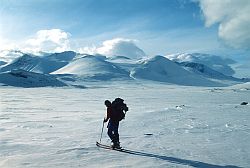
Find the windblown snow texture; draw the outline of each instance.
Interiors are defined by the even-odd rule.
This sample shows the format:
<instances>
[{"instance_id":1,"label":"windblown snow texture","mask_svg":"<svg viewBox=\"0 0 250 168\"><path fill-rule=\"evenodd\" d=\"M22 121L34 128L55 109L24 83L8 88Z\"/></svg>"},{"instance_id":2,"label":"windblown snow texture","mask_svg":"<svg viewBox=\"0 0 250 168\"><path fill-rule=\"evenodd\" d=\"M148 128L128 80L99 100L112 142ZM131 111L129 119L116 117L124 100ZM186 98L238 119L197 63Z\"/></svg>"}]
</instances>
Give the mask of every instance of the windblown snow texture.
<instances>
[{"instance_id":1,"label":"windblown snow texture","mask_svg":"<svg viewBox=\"0 0 250 168\"><path fill-rule=\"evenodd\" d=\"M184 168L188 167L207 168L238 168L249 167L250 143L250 105L241 105L242 102L250 102L250 87L249 83L220 88L216 87L194 87L171 85L167 85L163 83L138 81L134 83L125 81L101 82L90 84L87 89L69 88L52 88L48 87L38 88L32 88L0 87L0 126L0 168L30 168L39 167L43 168L50 167L56 168L97 167L134 167L138 168L153 167L171 167ZM130 110L126 113L126 118L120 124L119 130L121 146L131 153L126 153L98 148L95 143L100 137L103 119L107 110L103 103L107 99L113 100L117 95L125 100ZM101 143L109 145L110 141L105 124Z\"/></svg>"}]
</instances>

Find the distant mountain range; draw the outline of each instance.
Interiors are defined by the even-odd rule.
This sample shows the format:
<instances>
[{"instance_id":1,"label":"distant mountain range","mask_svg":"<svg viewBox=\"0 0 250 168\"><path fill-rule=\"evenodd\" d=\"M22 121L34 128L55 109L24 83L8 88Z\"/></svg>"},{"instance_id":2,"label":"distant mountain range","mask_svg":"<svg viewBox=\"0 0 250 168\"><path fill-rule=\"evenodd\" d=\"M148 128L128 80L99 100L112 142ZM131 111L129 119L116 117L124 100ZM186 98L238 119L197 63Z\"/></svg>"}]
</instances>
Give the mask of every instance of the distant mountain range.
<instances>
[{"instance_id":1,"label":"distant mountain range","mask_svg":"<svg viewBox=\"0 0 250 168\"><path fill-rule=\"evenodd\" d=\"M45 87L49 86L56 87L60 87L67 86L67 84L59 80L54 76L47 74L43 74L31 72L20 69L16 70L13 70L1 73L0 74L0 85L9 86L26 87L24 88L35 87Z\"/></svg>"},{"instance_id":2,"label":"distant mountain range","mask_svg":"<svg viewBox=\"0 0 250 168\"><path fill-rule=\"evenodd\" d=\"M24 87L60 86L66 86L75 85L74 83L81 81L87 81L91 80L96 81L121 80L145 80L157 82L161 82L180 85L193 86L226 86L234 84L237 84L249 81L248 79L239 79L222 73L212 68L211 65L206 65L201 63L197 63L198 58L197 53L192 57L197 59L194 63L192 60L183 59L183 61L179 58L175 56L174 59L170 60L165 56L157 56L142 60L133 60L124 56L120 56L109 58L102 55L97 55L79 54L72 51L68 51L60 53L44 54L37 56L29 54L22 54L12 61L7 63L0 60L0 83L4 85ZM205 55L199 54L201 57Z\"/></svg>"},{"instance_id":3,"label":"distant mountain range","mask_svg":"<svg viewBox=\"0 0 250 168\"><path fill-rule=\"evenodd\" d=\"M36 56L25 54L20 57L17 58L10 63L4 66L0 69L0 72L10 71L14 69L21 69L27 71L35 72L39 73L43 73L48 74L57 70L65 66L71 61L72 61L74 57L75 59L76 53L69 51L70 52L57 53L46 56Z\"/></svg>"}]
</instances>

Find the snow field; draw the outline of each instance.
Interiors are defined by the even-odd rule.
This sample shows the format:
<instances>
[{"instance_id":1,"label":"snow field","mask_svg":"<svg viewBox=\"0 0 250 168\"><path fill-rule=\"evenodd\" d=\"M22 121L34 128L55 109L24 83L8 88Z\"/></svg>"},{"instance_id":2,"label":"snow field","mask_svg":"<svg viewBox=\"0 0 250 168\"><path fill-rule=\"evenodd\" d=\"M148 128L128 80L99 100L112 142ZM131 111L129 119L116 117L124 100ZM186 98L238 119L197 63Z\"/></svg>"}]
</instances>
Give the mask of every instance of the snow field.
<instances>
[{"instance_id":1,"label":"snow field","mask_svg":"<svg viewBox=\"0 0 250 168\"><path fill-rule=\"evenodd\" d=\"M249 101L250 95L247 89L242 90L245 86L230 88L183 87L175 85L167 85L152 83L128 83L108 82L91 86L86 89L68 88L37 88L23 89L12 87L0 87L0 167L6 168L33 167L149 167L227 167L248 167L250 163L250 148L249 144L250 140L250 109L249 105L241 106L240 102ZM117 97L122 97L129 108L125 120L120 123L120 139L122 147L138 152L134 154L129 154L97 148L94 143L99 140L101 132L103 118L106 110L103 103L106 98L112 100ZM102 142L106 144L110 143L106 134L107 130L105 125Z\"/></svg>"}]
</instances>

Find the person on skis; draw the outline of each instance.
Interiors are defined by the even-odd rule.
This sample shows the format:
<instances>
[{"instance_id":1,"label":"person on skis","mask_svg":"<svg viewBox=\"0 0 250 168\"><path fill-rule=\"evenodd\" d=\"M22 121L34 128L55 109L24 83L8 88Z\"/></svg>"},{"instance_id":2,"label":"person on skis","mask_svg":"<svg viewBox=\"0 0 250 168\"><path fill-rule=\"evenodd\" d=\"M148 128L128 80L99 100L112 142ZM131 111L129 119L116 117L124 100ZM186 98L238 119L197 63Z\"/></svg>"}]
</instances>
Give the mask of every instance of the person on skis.
<instances>
[{"instance_id":1,"label":"person on skis","mask_svg":"<svg viewBox=\"0 0 250 168\"><path fill-rule=\"evenodd\" d=\"M118 129L119 127L119 122L123 119L125 118L125 114L128 110L128 109L127 105L123 103L124 100L120 98L116 98L112 103L108 100L105 100L104 104L106 105L107 109L107 114L105 118L104 117L104 122L110 121L108 123L107 129L108 127L108 135L110 138L113 144L112 145L113 148L121 148L120 146ZM124 110L125 112L125 113L123 112Z\"/></svg>"}]
</instances>

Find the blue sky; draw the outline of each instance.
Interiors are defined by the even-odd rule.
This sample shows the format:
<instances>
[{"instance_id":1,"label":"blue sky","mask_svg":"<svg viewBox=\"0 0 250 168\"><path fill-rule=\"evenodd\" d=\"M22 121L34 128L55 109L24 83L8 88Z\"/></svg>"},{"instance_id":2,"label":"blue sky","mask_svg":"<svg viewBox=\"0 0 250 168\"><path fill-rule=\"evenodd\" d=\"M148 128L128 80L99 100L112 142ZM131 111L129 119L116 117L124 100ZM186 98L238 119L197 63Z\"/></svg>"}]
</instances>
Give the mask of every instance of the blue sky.
<instances>
[{"instance_id":1,"label":"blue sky","mask_svg":"<svg viewBox=\"0 0 250 168\"><path fill-rule=\"evenodd\" d=\"M202 21L194 17L195 14L199 18L199 7L193 3L188 3L184 4L180 1L152 0L123 0L119 1L115 0L75 0L73 1L69 0L65 1L61 0L35 0L37 1L27 0L22 1L18 0L2 0L1 3L1 20L7 30L8 37L13 37L22 38L22 36L27 36L39 30L58 28L71 33L72 35L80 38L83 37L95 36L107 32L122 30L126 29L127 32L149 31L156 32L169 30L177 28L195 28L203 25ZM21 34L13 34L18 31Z\"/></svg>"},{"instance_id":2,"label":"blue sky","mask_svg":"<svg viewBox=\"0 0 250 168\"><path fill-rule=\"evenodd\" d=\"M60 0L35 0L37 1L27 0L22 1L18 0L1 0L1 14L3 20L9 20L10 24L8 28L14 29L11 24L15 24L25 34L27 29L35 31L42 29L59 28L71 32L76 35L92 35L116 29L120 29L125 26L130 26L135 29L139 28L138 22L142 21L140 26L143 30L162 31L160 30L172 29L178 27L195 27L203 25L202 21L194 17L193 15L199 15L199 7L193 3L182 3L182 1L176 1L172 0L168 1L164 0L123 0L119 1L115 0L73 0L75 1L67 0L66 1Z\"/></svg>"},{"instance_id":3,"label":"blue sky","mask_svg":"<svg viewBox=\"0 0 250 168\"><path fill-rule=\"evenodd\" d=\"M215 2L221 13L212 8L215 5L206 0L202 2L198 0L193 1L185 0L21 0L0 0L0 46L10 48L41 47L38 49L46 49L51 50L55 49L75 50L101 47L103 42L117 38L124 39L131 39L140 48L144 50L147 55L154 55L159 54L164 55L173 53L188 52L201 52L226 56L241 60L249 60L249 51L250 47L249 38L243 38L244 34L240 34L235 37L229 35L232 31L237 32L237 27L230 32L223 30L223 26L231 25L224 18L229 18L236 19L230 15L237 10L231 7L232 5L242 9L242 6L249 6L248 2L244 0L236 1L243 3L235 4L226 4L223 2ZM56 34L61 37L46 37L53 35L49 30L57 30ZM234 16L240 16L239 20L245 17L244 9L243 12ZM248 24L241 32L248 34ZM229 6L228 10L223 13L225 5ZM45 35L47 40L41 40ZM240 23L239 27L242 27Z\"/></svg>"}]
</instances>

